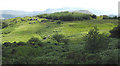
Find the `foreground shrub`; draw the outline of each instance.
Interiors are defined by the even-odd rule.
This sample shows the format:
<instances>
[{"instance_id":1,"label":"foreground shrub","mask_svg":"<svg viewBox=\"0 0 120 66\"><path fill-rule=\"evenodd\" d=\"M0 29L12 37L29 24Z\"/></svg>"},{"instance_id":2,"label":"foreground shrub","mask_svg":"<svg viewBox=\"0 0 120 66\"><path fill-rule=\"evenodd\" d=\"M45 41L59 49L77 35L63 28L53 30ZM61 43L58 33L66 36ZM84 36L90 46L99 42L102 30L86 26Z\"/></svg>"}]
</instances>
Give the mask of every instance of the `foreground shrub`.
<instances>
[{"instance_id":1,"label":"foreground shrub","mask_svg":"<svg viewBox=\"0 0 120 66\"><path fill-rule=\"evenodd\" d=\"M4 60L3 61L4 64L9 64L5 62L11 60L9 61L11 61L10 64L32 64L30 63L34 61L32 61L33 59L33 58L39 55L41 50L37 49L38 48L34 48L27 46L18 46L20 47L15 47L13 50L12 48L8 50L12 50L9 52L7 52L12 54L9 54L9 56L2 55L4 56L2 57L6 59ZM14 53L13 51L14 49ZM5 51L4 50L4 52L5 52ZM13 61L13 59L14 59L14 60ZM5 60L6 60L7 61L5 61Z\"/></svg>"},{"instance_id":2,"label":"foreground shrub","mask_svg":"<svg viewBox=\"0 0 120 66\"><path fill-rule=\"evenodd\" d=\"M110 31L111 34L110 37L119 38L120 38L120 26L118 26L116 27L111 30Z\"/></svg>"},{"instance_id":3,"label":"foreground shrub","mask_svg":"<svg viewBox=\"0 0 120 66\"><path fill-rule=\"evenodd\" d=\"M12 45L11 44L10 42L6 42L2 44L4 45L3 46L7 47Z\"/></svg>"},{"instance_id":4,"label":"foreground shrub","mask_svg":"<svg viewBox=\"0 0 120 66\"><path fill-rule=\"evenodd\" d=\"M69 41L69 39L62 39L62 42L67 45Z\"/></svg>"},{"instance_id":5,"label":"foreground shrub","mask_svg":"<svg viewBox=\"0 0 120 66\"><path fill-rule=\"evenodd\" d=\"M86 60L85 58L86 56L86 52L82 51L84 50L78 51L80 50L73 50L75 51L71 51L67 53L66 54L66 59L67 61L66 62L70 64L84 64Z\"/></svg>"},{"instance_id":6,"label":"foreground shrub","mask_svg":"<svg viewBox=\"0 0 120 66\"><path fill-rule=\"evenodd\" d=\"M98 51L107 49L109 43L107 35L103 34L100 34L98 31L97 27L94 27L94 29L90 30L88 34L84 37L86 37L86 42L85 49L91 52L93 52L93 53Z\"/></svg>"},{"instance_id":7,"label":"foreground shrub","mask_svg":"<svg viewBox=\"0 0 120 66\"><path fill-rule=\"evenodd\" d=\"M28 39L28 44L35 46L35 45L42 46L43 46L43 43L37 38L34 37L32 38L29 40Z\"/></svg>"},{"instance_id":8,"label":"foreground shrub","mask_svg":"<svg viewBox=\"0 0 120 66\"><path fill-rule=\"evenodd\" d=\"M86 55L86 59L85 64L101 64L102 63L102 59L99 54L95 54L89 53Z\"/></svg>"},{"instance_id":9,"label":"foreground shrub","mask_svg":"<svg viewBox=\"0 0 120 66\"><path fill-rule=\"evenodd\" d=\"M62 23L59 19L57 22L57 24L61 24Z\"/></svg>"},{"instance_id":10,"label":"foreground shrub","mask_svg":"<svg viewBox=\"0 0 120 66\"><path fill-rule=\"evenodd\" d=\"M120 49L120 39L114 38L110 38L109 49Z\"/></svg>"},{"instance_id":11,"label":"foreground shrub","mask_svg":"<svg viewBox=\"0 0 120 66\"><path fill-rule=\"evenodd\" d=\"M62 34L55 33L57 34L53 35L53 39L57 41L57 42L61 42L64 37Z\"/></svg>"},{"instance_id":12,"label":"foreground shrub","mask_svg":"<svg viewBox=\"0 0 120 66\"><path fill-rule=\"evenodd\" d=\"M100 54L102 58L102 63L105 64L118 64L119 62L120 56L119 52L120 54L120 50L116 49L112 49L114 50L107 50L100 53Z\"/></svg>"},{"instance_id":13,"label":"foreground shrub","mask_svg":"<svg viewBox=\"0 0 120 66\"><path fill-rule=\"evenodd\" d=\"M2 22L2 28L4 28L8 26L9 24L5 22Z\"/></svg>"},{"instance_id":14,"label":"foreground shrub","mask_svg":"<svg viewBox=\"0 0 120 66\"><path fill-rule=\"evenodd\" d=\"M93 18L96 19L98 17L94 14L90 16Z\"/></svg>"},{"instance_id":15,"label":"foreground shrub","mask_svg":"<svg viewBox=\"0 0 120 66\"><path fill-rule=\"evenodd\" d=\"M19 46L23 46L27 44L24 42L18 42L17 45Z\"/></svg>"}]
</instances>

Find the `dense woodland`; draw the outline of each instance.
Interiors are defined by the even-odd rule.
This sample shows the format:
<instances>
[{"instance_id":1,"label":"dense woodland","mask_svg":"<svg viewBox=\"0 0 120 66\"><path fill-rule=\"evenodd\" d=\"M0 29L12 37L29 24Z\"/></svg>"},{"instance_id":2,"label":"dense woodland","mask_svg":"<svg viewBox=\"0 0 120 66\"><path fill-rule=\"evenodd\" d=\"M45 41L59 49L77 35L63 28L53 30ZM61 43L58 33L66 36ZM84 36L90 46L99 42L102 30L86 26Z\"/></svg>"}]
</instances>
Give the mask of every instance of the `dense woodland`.
<instances>
[{"instance_id":1,"label":"dense woodland","mask_svg":"<svg viewBox=\"0 0 120 66\"><path fill-rule=\"evenodd\" d=\"M27 16L22 18L20 17L13 18L5 20L2 21L2 35L3 39L2 46L2 55L3 55L2 59L2 63L5 64L117 64L119 63L118 59L120 59L120 25L117 23L119 22L118 17L109 17L105 15L101 16L97 16L93 14L87 14L72 12L73 13L69 12L65 11L67 12L58 12L50 14L46 14L38 15L31 17Z\"/></svg>"}]
</instances>

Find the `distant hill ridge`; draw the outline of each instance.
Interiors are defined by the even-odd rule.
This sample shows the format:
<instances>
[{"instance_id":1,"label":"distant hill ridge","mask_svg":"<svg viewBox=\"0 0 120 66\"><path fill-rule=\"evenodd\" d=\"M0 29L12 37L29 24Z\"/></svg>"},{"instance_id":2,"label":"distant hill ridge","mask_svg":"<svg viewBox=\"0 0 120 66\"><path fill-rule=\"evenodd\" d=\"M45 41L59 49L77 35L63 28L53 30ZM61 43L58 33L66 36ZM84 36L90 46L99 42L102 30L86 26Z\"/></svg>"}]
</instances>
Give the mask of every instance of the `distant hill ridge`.
<instances>
[{"instance_id":1,"label":"distant hill ridge","mask_svg":"<svg viewBox=\"0 0 120 66\"><path fill-rule=\"evenodd\" d=\"M79 12L79 13L86 13L86 14L96 14L96 15L103 15L103 14L108 14L108 12L100 11L100 10L95 10L95 9L87 9L87 10L85 8L73 8L73 7L64 7L64 8L50 8L45 10L45 11L33 11L33 12L19 11L19 10L2 10L2 13L3 15L2 16L5 16L3 18L7 19L6 18L12 18L14 15L15 17L35 16L35 15L44 14L44 13L48 13L49 15L50 13L54 13L54 12L69 11L69 12ZM9 17L7 17L7 14L12 16L12 17L9 16ZM1 14L0 14L1 15Z\"/></svg>"},{"instance_id":2,"label":"distant hill ridge","mask_svg":"<svg viewBox=\"0 0 120 66\"><path fill-rule=\"evenodd\" d=\"M10 18L21 17L28 16L32 16L46 13L50 14L51 13L64 11L75 12L84 13L89 14L93 14L87 10L73 10L69 9L71 10L67 9L69 10L65 9L48 9L45 11L41 11L27 12L21 11L7 10L3 10L2 13L2 17L6 19Z\"/></svg>"},{"instance_id":3,"label":"distant hill ridge","mask_svg":"<svg viewBox=\"0 0 120 66\"><path fill-rule=\"evenodd\" d=\"M74 12L82 13L89 14L94 14L87 10L74 10L76 11L71 11Z\"/></svg>"}]
</instances>

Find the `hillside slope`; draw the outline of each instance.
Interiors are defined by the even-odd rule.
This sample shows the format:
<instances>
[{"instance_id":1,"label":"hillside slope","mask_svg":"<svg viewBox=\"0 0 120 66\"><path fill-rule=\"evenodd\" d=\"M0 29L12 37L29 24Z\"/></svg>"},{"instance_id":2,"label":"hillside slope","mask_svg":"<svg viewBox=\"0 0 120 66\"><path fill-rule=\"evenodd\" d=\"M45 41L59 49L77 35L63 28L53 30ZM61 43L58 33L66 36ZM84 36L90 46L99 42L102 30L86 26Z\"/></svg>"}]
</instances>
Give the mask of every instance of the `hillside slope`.
<instances>
[{"instance_id":1,"label":"hillside slope","mask_svg":"<svg viewBox=\"0 0 120 66\"><path fill-rule=\"evenodd\" d=\"M32 17L29 16L21 18L22 17L18 17L5 20L2 21L2 64L117 64L119 63L118 60L120 52L119 53L120 50L119 39L117 38L110 37L110 33L111 34L114 36L114 34L118 34L120 33L116 33L118 28L112 29L118 25L118 20L116 19L103 19L103 17L89 14L73 13L66 12L62 12L60 13L46 14L34 16ZM109 31L112 30L112 33Z\"/></svg>"},{"instance_id":2,"label":"hillside slope","mask_svg":"<svg viewBox=\"0 0 120 66\"><path fill-rule=\"evenodd\" d=\"M61 21L61 24L57 24L58 21L57 20L53 20L53 21L42 18L38 18L37 16L37 20L28 20L33 17L26 17L22 18L17 18L15 21L15 18L9 19L6 21L11 21L10 23L12 24L7 27L2 29L2 36L3 36L2 38L3 42L8 42L8 41L12 42L16 41L17 42L22 41L26 42L29 39L34 36L35 37L37 37L41 39L42 41L44 37L49 35L51 36L57 32L61 34L63 34L67 37L71 38L71 40L76 40L77 38L80 39L80 37L81 37L86 34L87 34L88 31L94 27L92 26L98 26L99 31L102 33L104 32L109 33L109 30L113 29L113 26L114 28L117 24L117 21L119 20L108 20L94 19L90 20L78 21ZM22 22L21 19L24 19ZM45 21L46 20L48 21Z\"/></svg>"}]
</instances>

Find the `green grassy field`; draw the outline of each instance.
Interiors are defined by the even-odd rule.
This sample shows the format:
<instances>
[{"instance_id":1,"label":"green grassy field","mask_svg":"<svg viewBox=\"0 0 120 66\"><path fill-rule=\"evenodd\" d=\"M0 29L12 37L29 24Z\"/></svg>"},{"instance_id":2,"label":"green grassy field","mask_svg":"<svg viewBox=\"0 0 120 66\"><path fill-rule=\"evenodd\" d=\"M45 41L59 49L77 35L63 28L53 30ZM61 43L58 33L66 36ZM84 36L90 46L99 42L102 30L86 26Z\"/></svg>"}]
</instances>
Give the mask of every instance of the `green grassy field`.
<instances>
[{"instance_id":1,"label":"green grassy field","mask_svg":"<svg viewBox=\"0 0 120 66\"><path fill-rule=\"evenodd\" d=\"M42 38L49 35L51 36L56 33L57 30L59 33L64 35L72 40L80 39L80 37L81 37L86 34L87 34L90 29L93 29L93 26L97 26L101 34L102 33L108 33L109 35L109 30L114 29L112 28L117 26L117 22L118 20L113 19L109 20L111 19L107 20L98 19L94 19L92 20L76 21L62 21L63 24L56 24L56 22L50 22L40 23L36 21L28 21L26 22L22 21L19 23L17 23L13 25L9 26L6 28L2 29L3 34L2 35L2 40L3 44L5 42L12 42L16 41L17 42L21 41L25 42L31 38L32 37L37 37L42 40ZM29 22L36 22L33 24L29 24ZM40 19L38 20L42 20L44 19ZM9 34L4 34L7 33ZM8 33L9 32L11 33Z\"/></svg>"},{"instance_id":2,"label":"green grassy field","mask_svg":"<svg viewBox=\"0 0 120 66\"><path fill-rule=\"evenodd\" d=\"M2 59L2 63L5 64L115 64L119 63L118 60L120 52L119 53L120 45L118 44L120 39L115 37L111 37L110 38L111 34L117 36L119 35L114 34L117 33L117 29L119 29L119 27L115 29L114 28L114 33L112 33L109 31L111 30L118 25L118 19L102 19L101 17L97 16L99 18L91 18L88 14L88 16L83 15L80 17L75 14L74 16L70 17L69 18L69 14L67 14L63 16L61 14L61 17L65 17L66 18L61 18L63 21L59 20L54 20L41 17L40 18L38 17L32 16L34 17L24 17L22 18L20 17L8 19L3 21L2 32L2 55L3 55ZM51 15L55 18L53 19L56 19L56 16L59 16L59 14L57 15ZM76 21L73 17L75 17L77 20ZM66 19L69 21L64 21ZM73 20L69 19L72 18L73 18ZM79 20L77 19L82 19L83 20ZM94 27L97 26L97 29ZM47 17L51 18L50 16ZM71 13L70 13L71 15L73 14ZM44 17L46 16L45 14ZM87 16L87 20L86 18ZM98 32L97 30L98 28Z\"/></svg>"}]
</instances>

